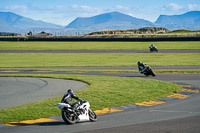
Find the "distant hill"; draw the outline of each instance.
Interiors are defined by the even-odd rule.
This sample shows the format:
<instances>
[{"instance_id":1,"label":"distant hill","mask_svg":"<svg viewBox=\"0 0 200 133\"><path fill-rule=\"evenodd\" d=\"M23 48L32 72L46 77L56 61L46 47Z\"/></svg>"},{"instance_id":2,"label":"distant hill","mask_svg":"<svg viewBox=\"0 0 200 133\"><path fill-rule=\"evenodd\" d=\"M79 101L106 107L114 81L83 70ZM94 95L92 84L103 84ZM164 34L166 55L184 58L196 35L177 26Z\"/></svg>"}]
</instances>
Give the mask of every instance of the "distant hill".
<instances>
[{"instance_id":1,"label":"distant hill","mask_svg":"<svg viewBox=\"0 0 200 133\"><path fill-rule=\"evenodd\" d=\"M41 31L45 29L59 29L64 27L57 25L49 23L42 21L39 20L39 21L24 17L11 12L0 12L0 32L14 32L27 31L28 33L28 30L39 30Z\"/></svg>"},{"instance_id":2,"label":"distant hill","mask_svg":"<svg viewBox=\"0 0 200 133\"><path fill-rule=\"evenodd\" d=\"M77 18L68 25L64 27L65 26L61 26L46 22L38 20L39 21L35 20L21 16L11 12L0 12L0 32L5 32L24 33L22 34L29 32L30 30L35 32L36 33L43 31L57 34L58 35L65 34L69 35L80 34L86 34L90 32L100 31L107 30L118 30L135 29L139 29L145 27L161 27L166 28L170 30L183 29L196 30L200 30L200 11L192 11L184 14L178 15L160 15L158 19L157 19L155 23L142 19L137 18L118 12L114 12L106 13L98 15L91 17L79 17Z\"/></svg>"},{"instance_id":3,"label":"distant hill","mask_svg":"<svg viewBox=\"0 0 200 133\"><path fill-rule=\"evenodd\" d=\"M126 35L141 34L155 34L166 33L170 32L169 30L165 28L153 27L145 27L143 28L135 29L119 30L110 30L98 31L89 33L88 35Z\"/></svg>"},{"instance_id":4,"label":"distant hill","mask_svg":"<svg viewBox=\"0 0 200 133\"><path fill-rule=\"evenodd\" d=\"M146 20L140 19L124 14L123 14L119 12L112 12L108 13L102 14L96 16L85 18L78 17L68 25L67 24L66 28L73 29L82 29L95 31L109 29L129 29L147 27L152 27L155 25L151 22Z\"/></svg>"},{"instance_id":5,"label":"distant hill","mask_svg":"<svg viewBox=\"0 0 200 133\"><path fill-rule=\"evenodd\" d=\"M156 24L171 30L180 29L185 29L196 30L200 30L200 11L193 11L180 15L160 15L158 19L156 20L155 24Z\"/></svg>"}]
</instances>

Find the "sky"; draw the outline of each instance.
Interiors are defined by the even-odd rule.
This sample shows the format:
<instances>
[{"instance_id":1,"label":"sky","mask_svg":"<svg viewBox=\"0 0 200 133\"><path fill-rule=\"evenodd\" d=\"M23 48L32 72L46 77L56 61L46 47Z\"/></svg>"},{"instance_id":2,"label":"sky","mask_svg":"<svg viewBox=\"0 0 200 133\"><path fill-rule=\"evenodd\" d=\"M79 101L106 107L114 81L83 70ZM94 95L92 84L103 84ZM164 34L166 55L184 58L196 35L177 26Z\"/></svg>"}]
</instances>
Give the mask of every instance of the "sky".
<instances>
[{"instance_id":1,"label":"sky","mask_svg":"<svg viewBox=\"0 0 200 133\"><path fill-rule=\"evenodd\" d=\"M90 17L104 13L116 11L138 18L144 19L153 22L155 22L160 15L179 15L185 13L189 11L200 11L200 0L0 0L0 12L12 12L22 16L30 18L35 20L39 20L65 26L71 22L78 17Z\"/></svg>"}]
</instances>

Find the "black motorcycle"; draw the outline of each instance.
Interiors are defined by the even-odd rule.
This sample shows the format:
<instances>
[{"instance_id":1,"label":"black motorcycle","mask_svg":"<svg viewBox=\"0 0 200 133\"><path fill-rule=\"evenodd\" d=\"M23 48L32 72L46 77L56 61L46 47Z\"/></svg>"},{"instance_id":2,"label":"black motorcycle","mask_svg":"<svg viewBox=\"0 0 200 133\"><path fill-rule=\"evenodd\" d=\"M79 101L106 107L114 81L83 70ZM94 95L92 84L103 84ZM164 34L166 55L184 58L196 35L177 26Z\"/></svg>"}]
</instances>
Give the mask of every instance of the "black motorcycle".
<instances>
[{"instance_id":1,"label":"black motorcycle","mask_svg":"<svg viewBox=\"0 0 200 133\"><path fill-rule=\"evenodd\" d=\"M158 52L158 49L156 48L152 48L151 47L150 52Z\"/></svg>"},{"instance_id":2,"label":"black motorcycle","mask_svg":"<svg viewBox=\"0 0 200 133\"><path fill-rule=\"evenodd\" d=\"M147 67L143 67L140 72L140 73L145 75L146 76L152 75L154 78L156 76L155 72L152 70L150 66L145 66Z\"/></svg>"}]
</instances>

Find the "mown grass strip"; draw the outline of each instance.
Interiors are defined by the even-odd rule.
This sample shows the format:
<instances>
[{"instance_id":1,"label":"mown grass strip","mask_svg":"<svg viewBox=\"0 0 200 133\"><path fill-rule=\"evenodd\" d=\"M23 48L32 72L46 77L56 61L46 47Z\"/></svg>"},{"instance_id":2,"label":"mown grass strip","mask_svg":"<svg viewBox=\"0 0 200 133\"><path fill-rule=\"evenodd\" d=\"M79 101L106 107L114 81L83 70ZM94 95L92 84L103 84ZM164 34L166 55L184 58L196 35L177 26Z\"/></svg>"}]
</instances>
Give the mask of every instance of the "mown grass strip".
<instances>
[{"instance_id":1,"label":"mown grass strip","mask_svg":"<svg viewBox=\"0 0 200 133\"><path fill-rule=\"evenodd\" d=\"M43 41L37 42L14 42L4 41L0 41L0 50L146 50L150 49L148 48L152 43L156 45L158 48L159 49L200 49L200 42L198 41L169 41L163 42L165 41L159 42L52 42L48 41L48 42Z\"/></svg>"},{"instance_id":2,"label":"mown grass strip","mask_svg":"<svg viewBox=\"0 0 200 133\"><path fill-rule=\"evenodd\" d=\"M168 54L164 53L157 53L153 54L145 53L107 53L108 54L102 53L77 53L79 54L73 53L0 53L0 67L53 67L58 66L56 67L63 66L136 66L138 61L141 61L146 63L151 66L174 66L195 65L200 65L199 56L200 58L200 53L172 53Z\"/></svg>"},{"instance_id":3,"label":"mown grass strip","mask_svg":"<svg viewBox=\"0 0 200 133\"><path fill-rule=\"evenodd\" d=\"M21 75L13 74L6 74L1 75L2 76L13 76L36 77L44 77L53 78L68 79L77 80L89 83L90 85L89 87L74 93L80 97L89 101L93 110L100 110L104 108L115 107L119 107L117 106L132 104L157 99L171 95L175 92L181 91L181 87L175 84L157 80L149 79L136 78L126 77L121 77L99 76L75 75L67 75L37 74L19 74ZM0 110L0 123L6 123L14 121L31 120L41 118L47 118L51 116L55 116L60 115L60 111L55 104L61 101L62 96L57 97L32 103L11 108L3 109Z\"/></svg>"}]
</instances>

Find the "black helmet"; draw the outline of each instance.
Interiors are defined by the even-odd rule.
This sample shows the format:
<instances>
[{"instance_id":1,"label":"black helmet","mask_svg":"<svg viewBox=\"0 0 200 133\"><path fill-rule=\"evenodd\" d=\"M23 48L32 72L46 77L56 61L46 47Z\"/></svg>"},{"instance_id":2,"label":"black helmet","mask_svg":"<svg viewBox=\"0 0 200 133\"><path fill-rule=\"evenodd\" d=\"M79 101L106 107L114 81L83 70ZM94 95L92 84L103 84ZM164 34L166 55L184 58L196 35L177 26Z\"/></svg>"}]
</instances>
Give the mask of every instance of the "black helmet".
<instances>
[{"instance_id":1,"label":"black helmet","mask_svg":"<svg viewBox=\"0 0 200 133\"><path fill-rule=\"evenodd\" d=\"M139 65L142 63L139 61L136 63Z\"/></svg>"},{"instance_id":2,"label":"black helmet","mask_svg":"<svg viewBox=\"0 0 200 133\"><path fill-rule=\"evenodd\" d=\"M70 89L68 89L68 92L74 92Z\"/></svg>"}]
</instances>

